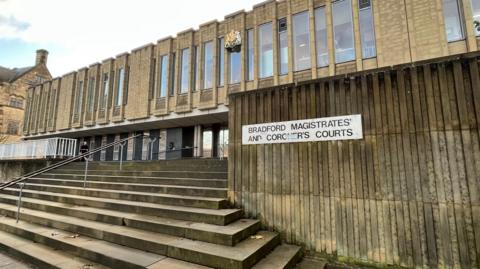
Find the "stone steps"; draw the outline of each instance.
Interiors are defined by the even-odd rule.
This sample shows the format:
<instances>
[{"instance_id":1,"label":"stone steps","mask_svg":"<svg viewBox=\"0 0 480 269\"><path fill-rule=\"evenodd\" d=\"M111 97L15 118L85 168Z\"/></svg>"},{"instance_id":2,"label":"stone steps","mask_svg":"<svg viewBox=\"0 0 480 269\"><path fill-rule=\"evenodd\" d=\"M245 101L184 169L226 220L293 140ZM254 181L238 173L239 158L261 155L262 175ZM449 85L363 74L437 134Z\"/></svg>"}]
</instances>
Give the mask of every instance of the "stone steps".
<instances>
[{"instance_id":1,"label":"stone steps","mask_svg":"<svg viewBox=\"0 0 480 269\"><path fill-rule=\"evenodd\" d=\"M180 171L162 171L142 170L122 171L111 169L113 170L105 169L94 169L89 166L88 173L90 175L127 176L136 177L163 177L182 178L215 179L222 179L226 180L228 176L228 172L197 171L186 171L188 170ZM71 174L84 175L85 171L84 167L80 167L77 169L66 169L64 168L56 170L50 171L49 174Z\"/></svg>"},{"instance_id":2,"label":"stone steps","mask_svg":"<svg viewBox=\"0 0 480 269\"><path fill-rule=\"evenodd\" d=\"M215 160L172 160L152 162L124 162L122 170L118 170L119 162L89 162L88 178L84 189L84 163L73 163L28 180L24 186L20 222L15 224L19 186L7 188L0 193L0 216L0 232L6 232L19 238L41 243L46 247L64 249L66 257L76 257L113 268L233 268L293 268L302 254L300 247L282 244L278 233L260 230L261 226L259 220L243 219L243 210L230 208L227 198L227 162ZM53 260L44 268L56 268Z\"/></svg>"},{"instance_id":3,"label":"stone steps","mask_svg":"<svg viewBox=\"0 0 480 269\"><path fill-rule=\"evenodd\" d=\"M151 231L159 231L162 233L207 242L232 246L251 235L257 232L260 228L260 223L258 220L246 219L240 219L224 226L180 220L122 212L118 211L95 208L41 200L23 197L22 202L22 208L24 208L58 214L111 224L119 225ZM17 197L15 196L0 194L0 209L3 204L16 205L17 201Z\"/></svg>"},{"instance_id":4,"label":"stone steps","mask_svg":"<svg viewBox=\"0 0 480 269\"><path fill-rule=\"evenodd\" d=\"M228 183L226 179L215 179L193 178L159 177L127 175L111 175L109 174L101 175L96 171L97 174L88 173L88 180L92 181L111 182L116 183L120 182L125 183L152 184L177 185L178 186L195 186L199 187L222 188L226 188ZM70 174L56 173L58 172L53 173L48 173L42 174L42 176L36 178L43 178L67 180L84 180L84 174Z\"/></svg>"},{"instance_id":5,"label":"stone steps","mask_svg":"<svg viewBox=\"0 0 480 269\"><path fill-rule=\"evenodd\" d=\"M34 198L44 200L84 206L114 210L168 218L207 223L217 225L226 225L242 217L242 210L236 209L207 209L168 205L131 201L84 196L50 192L23 189L23 197ZM2 193L18 196L19 189L11 188L7 188Z\"/></svg>"},{"instance_id":6,"label":"stone steps","mask_svg":"<svg viewBox=\"0 0 480 269\"><path fill-rule=\"evenodd\" d=\"M131 269L154 268L166 263L165 259L171 260L171 264L176 259L168 258L165 256L135 249L77 234L38 225L22 221L16 223L14 219L4 218L0 218L0 235L4 235L6 231L10 237L12 242L32 242L36 242L35 247L39 246L54 249L62 249L61 253L67 257L62 257L54 252L46 250L39 252L46 255L42 255L42 258L48 257L53 259L47 263L56 263L55 258L59 261L65 260L65 264L59 263L59 268L90 268L84 265L93 265L93 268L120 268ZM186 262L177 260L178 264L182 266L177 268L191 269L198 268L208 268ZM33 253L27 255L38 254L37 250ZM38 264L43 268L46 267L42 264ZM98 264L102 264L109 267L102 266Z\"/></svg>"},{"instance_id":7,"label":"stone steps","mask_svg":"<svg viewBox=\"0 0 480 269\"><path fill-rule=\"evenodd\" d=\"M40 268L51 269L68 269L89 268L84 265L92 265L92 268L98 269L103 268L109 268L75 256L62 251L45 246L7 232L0 231L0 249L5 252L29 263L30 264Z\"/></svg>"},{"instance_id":8,"label":"stone steps","mask_svg":"<svg viewBox=\"0 0 480 269\"><path fill-rule=\"evenodd\" d=\"M279 234L263 231L258 232L254 237L250 237L233 246L225 246L158 233L122 226L108 224L77 218L22 208L21 219L38 227L40 232L45 231L45 227L57 229L136 249L150 252L172 258L216 268L234 269L239 268L249 268L271 251L280 243ZM0 209L1 214L12 218L0 219L0 229L12 233L26 237L33 236L38 236L38 232L34 235L25 234L27 228L29 233L35 233L35 229L28 229L28 225L16 225L13 218L16 213L16 206L3 204Z\"/></svg>"},{"instance_id":9,"label":"stone steps","mask_svg":"<svg viewBox=\"0 0 480 269\"><path fill-rule=\"evenodd\" d=\"M188 160L176 160L154 161L130 161L122 163L122 171L135 170L141 171L142 170L171 170L182 171L186 170L197 171L227 171L227 160L207 160L192 159ZM89 161L88 167L95 168L117 170L120 168L120 163L117 161L110 162ZM62 167L68 169L74 168L81 169L85 166L85 162L75 162Z\"/></svg>"},{"instance_id":10,"label":"stone steps","mask_svg":"<svg viewBox=\"0 0 480 269\"><path fill-rule=\"evenodd\" d=\"M217 198L194 196L149 193L128 191L123 191L102 189L86 188L79 187L59 186L48 184L39 184L27 183L25 186L26 189L40 191L57 193L74 195L87 196L102 198L124 200L151 203L170 205L177 205L189 207L213 209L222 209L228 207L228 201L223 198Z\"/></svg>"},{"instance_id":11,"label":"stone steps","mask_svg":"<svg viewBox=\"0 0 480 269\"><path fill-rule=\"evenodd\" d=\"M227 188L198 187L196 186L182 186L174 185L152 184L129 183L125 182L106 182L90 181L87 176L86 186L87 188L102 189L126 191L150 193L156 193L177 195L194 196L221 198L225 198L227 195ZM67 180L59 179L37 178L30 178L27 183L42 184L48 184L56 186L84 187L84 180Z\"/></svg>"},{"instance_id":12,"label":"stone steps","mask_svg":"<svg viewBox=\"0 0 480 269\"><path fill-rule=\"evenodd\" d=\"M274 268L279 269L288 268L292 268L298 263L301 258L301 254L300 247L298 246L284 244L279 246L258 263L251 268L254 269L269 269Z\"/></svg>"}]
</instances>

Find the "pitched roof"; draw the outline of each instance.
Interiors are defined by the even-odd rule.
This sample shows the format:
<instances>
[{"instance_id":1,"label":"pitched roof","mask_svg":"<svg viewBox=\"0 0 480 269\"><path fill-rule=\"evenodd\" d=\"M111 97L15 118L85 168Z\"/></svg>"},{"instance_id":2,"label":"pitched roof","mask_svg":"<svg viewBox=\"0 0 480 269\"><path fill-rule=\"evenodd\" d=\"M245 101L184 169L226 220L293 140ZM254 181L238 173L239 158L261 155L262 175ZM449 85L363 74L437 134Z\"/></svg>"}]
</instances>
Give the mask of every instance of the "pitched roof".
<instances>
[{"instance_id":1,"label":"pitched roof","mask_svg":"<svg viewBox=\"0 0 480 269\"><path fill-rule=\"evenodd\" d=\"M11 69L0 66L0 82L12 82L19 78L34 68L34 66L19 68L15 68Z\"/></svg>"}]
</instances>

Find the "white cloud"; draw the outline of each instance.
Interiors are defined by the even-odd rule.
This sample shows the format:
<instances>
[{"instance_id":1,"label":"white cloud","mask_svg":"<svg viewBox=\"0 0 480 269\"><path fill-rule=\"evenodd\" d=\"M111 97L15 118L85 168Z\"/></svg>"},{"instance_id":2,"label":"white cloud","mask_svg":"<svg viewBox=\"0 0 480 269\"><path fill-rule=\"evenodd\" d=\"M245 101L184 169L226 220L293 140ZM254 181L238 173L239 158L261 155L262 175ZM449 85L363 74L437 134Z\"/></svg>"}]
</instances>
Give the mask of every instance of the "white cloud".
<instances>
[{"instance_id":1,"label":"white cloud","mask_svg":"<svg viewBox=\"0 0 480 269\"><path fill-rule=\"evenodd\" d=\"M118 0L85 0L79 1L57 0L20 0L10 1L0 0L0 18L9 18L18 24L23 22L23 27L2 26L0 19L0 38L17 38L24 41L42 45L48 48L58 48L58 51L50 49L48 65L53 75L58 76L146 44L170 35L174 36L179 32L189 28L197 28L202 23L215 19L222 20L223 16L241 9L248 9L262 0L244 0L240 1L218 0L177 0L173 1L155 0L130 0L126 1Z\"/></svg>"}]
</instances>

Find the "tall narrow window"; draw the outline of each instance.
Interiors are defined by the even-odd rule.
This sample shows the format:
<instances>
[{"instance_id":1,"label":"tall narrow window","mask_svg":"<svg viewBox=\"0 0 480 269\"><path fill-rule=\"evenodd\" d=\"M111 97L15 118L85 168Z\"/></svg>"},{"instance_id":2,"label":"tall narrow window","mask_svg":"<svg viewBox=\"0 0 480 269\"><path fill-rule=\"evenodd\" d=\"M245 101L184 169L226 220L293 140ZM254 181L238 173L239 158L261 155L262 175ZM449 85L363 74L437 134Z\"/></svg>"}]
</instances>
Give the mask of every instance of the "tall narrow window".
<instances>
[{"instance_id":1,"label":"tall narrow window","mask_svg":"<svg viewBox=\"0 0 480 269\"><path fill-rule=\"evenodd\" d=\"M259 57L260 61L259 68L259 74L260 78L264 78L268 77L273 76L273 42L272 23L267 23L259 26L259 37L258 41L259 47Z\"/></svg>"},{"instance_id":2,"label":"tall narrow window","mask_svg":"<svg viewBox=\"0 0 480 269\"><path fill-rule=\"evenodd\" d=\"M75 115L77 115L81 113L81 109L83 96L83 81L79 81L78 84L77 92L77 96L74 109Z\"/></svg>"},{"instance_id":3,"label":"tall narrow window","mask_svg":"<svg viewBox=\"0 0 480 269\"><path fill-rule=\"evenodd\" d=\"M107 108L109 88L109 78L108 73L104 73L106 74L103 74L102 93L100 104L100 109L102 109Z\"/></svg>"},{"instance_id":4,"label":"tall narrow window","mask_svg":"<svg viewBox=\"0 0 480 269\"><path fill-rule=\"evenodd\" d=\"M213 63L214 65L213 58L213 43L211 40L210 42L204 43L204 89L209 89L213 87Z\"/></svg>"},{"instance_id":5,"label":"tall narrow window","mask_svg":"<svg viewBox=\"0 0 480 269\"><path fill-rule=\"evenodd\" d=\"M194 53L193 57L194 61L193 64L193 82L192 80L193 89L194 91L198 90L198 85L197 81L199 62L199 55L198 46L195 46L194 49L193 53Z\"/></svg>"},{"instance_id":6,"label":"tall narrow window","mask_svg":"<svg viewBox=\"0 0 480 269\"><path fill-rule=\"evenodd\" d=\"M224 50L225 52L224 43L224 38L220 38L218 41L218 68L217 66L218 72L218 86L223 86L224 84Z\"/></svg>"},{"instance_id":7,"label":"tall narrow window","mask_svg":"<svg viewBox=\"0 0 480 269\"><path fill-rule=\"evenodd\" d=\"M315 22L316 42L317 64L318 68L319 67L329 66L329 59L327 39L326 19L325 12L325 7L320 7L315 10Z\"/></svg>"},{"instance_id":8,"label":"tall narrow window","mask_svg":"<svg viewBox=\"0 0 480 269\"><path fill-rule=\"evenodd\" d=\"M94 102L95 84L95 78L93 77L91 77L89 81L88 92L88 112L92 113L94 110Z\"/></svg>"},{"instance_id":9,"label":"tall narrow window","mask_svg":"<svg viewBox=\"0 0 480 269\"><path fill-rule=\"evenodd\" d=\"M446 32L448 42L456 41L460 40L464 38L463 34L463 30L461 18L459 8L458 0L443 0L443 10L445 22Z\"/></svg>"},{"instance_id":10,"label":"tall narrow window","mask_svg":"<svg viewBox=\"0 0 480 269\"><path fill-rule=\"evenodd\" d=\"M294 59L295 71L299 71L311 68L310 47L310 23L308 10L304 12L293 15L293 49Z\"/></svg>"},{"instance_id":11,"label":"tall narrow window","mask_svg":"<svg viewBox=\"0 0 480 269\"><path fill-rule=\"evenodd\" d=\"M175 75L176 63L176 52L172 53L171 74L170 79L171 80L170 87L170 96L173 96L175 92L176 86L176 79Z\"/></svg>"},{"instance_id":12,"label":"tall narrow window","mask_svg":"<svg viewBox=\"0 0 480 269\"><path fill-rule=\"evenodd\" d=\"M278 20L278 27L279 49L279 71L280 75L284 75L288 73L288 46L287 25L287 20L286 18L282 18Z\"/></svg>"},{"instance_id":13,"label":"tall narrow window","mask_svg":"<svg viewBox=\"0 0 480 269\"><path fill-rule=\"evenodd\" d=\"M240 83L241 77L241 53L239 52L230 52L229 54L230 58L229 63L229 83L232 84Z\"/></svg>"},{"instance_id":14,"label":"tall narrow window","mask_svg":"<svg viewBox=\"0 0 480 269\"><path fill-rule=\"evenodd\" d=\"M251 81L252 80L254 79L254 31L253 29L249 29L248 31L247 29L247 80Z\"/></svg>"},{"instance_id":15,"label":"tall narrow window","mask_svg":"<svg viewBox=\"0 0 480 269\"><path fill-rule=\"evenodd\" d=\"M117 93L115 101L115 106L121 106L122 104L123 98L124 82L125 76L125 72L124 68L121 68L117 70Z\"/></svg>"},{"instance_id":16,"label":"tall narrow window","mask_svg":"<svg viewBox=\"0 0 480 269\"><path fill-rule=\"evenodd\" d=\"M333 16L333 27L334 35L335 53L335 57L336 63L340 63L355 60L355 54L353 28L352 15L351 0L339 0L334 2L332 8Z\"/></svg>"},{"instance_id":17,"label":"tall narrow window","mask_svg":"<svg viewBox=\"0 0 480 269\"><path fill-rule=\"evenodd\" d=\"M168 55L164 55L162 56L161 56L159 72L160 72L160 76L158 96L159 98L166 97L167 93L168 83Z\"/></svg>"},{"instance_id":18,"label":"tall narrow window","mask_svg":"<svg viewBox=\"0 0 480 269\"><path fill-rule=\"evenodd\" d=\"M187 48L182 50L181 65L181 82L180 93L187 93L190 87L190 62L190 50Z\"/></svg>"},{"instance_id":19,"label":"tall narrow window","mask_svg":"<svg viewBox=\"0 0 480 269\"><path fill-rule=\"evenodd\" d=\"M480 0L471 0L472 12L474 25L474 29L477 36L480 35L479 27L477 26L480 26Z\"/></svg>"},{"instance_id":20,"label":"tall narrow window","mask_svg":"<svg viewBox=\"0 0 480 269\"><path fill-rule=\"evenodd\" d=\"M362 52L362 58L371 58L376 56L376 48L374 27L373 16L372 11L371 0L359 0L359 17L360 29Z\"/></svg>"}]
</instances>

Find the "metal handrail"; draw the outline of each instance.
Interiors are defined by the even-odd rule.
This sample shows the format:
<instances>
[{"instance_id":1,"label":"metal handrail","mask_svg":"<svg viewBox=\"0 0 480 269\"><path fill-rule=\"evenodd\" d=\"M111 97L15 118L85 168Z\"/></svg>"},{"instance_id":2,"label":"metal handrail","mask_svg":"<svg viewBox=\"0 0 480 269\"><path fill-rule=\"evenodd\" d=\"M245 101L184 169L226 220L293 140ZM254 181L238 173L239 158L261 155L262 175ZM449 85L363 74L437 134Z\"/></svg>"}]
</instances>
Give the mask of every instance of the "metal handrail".
<instances>
[{"instance_id":1,"label":"metal handrail","mask_svg":"<svg viewBox=\"0 0 480 269\"><path fill-rule=\"evenodd\" d=\"M22 182L28 179L38 175L49 171L63 166L73 162L80 159L87 157L105 149L124 143L130 140L142 136L146 136L142 134L137 135L113 142L100 147L93 150L59 162L54 164L32 172L26 174L4 183L0 184L0 191L15 184Z\"/></svg>"},{"instance_id":2,"label":"metal handrail","mask_svg":"<svg viewBox=\"0 0 480 269\"><path fill-rule=\"evenodd\" d=\"M49 166L43 168L14 179L8 182L4 183L0 185L0 191L6 188L16 184L20 184L19 197L17 203L16 222L18 223L20 216L20 212L22 196L23 189L25 186L25 181L33 177L49 171L63 166L80 159L85 158L86 162L85 170L84 187L85 189L88 167L88 159L87 157L98 152L113 146L122 145L121 149L123 154L123 147L128 140L143 136L143 134L133 136L117 141L115 141L109 144L105 145L93 150L79 155ZM120 166L122 162L123 156L120 156Z\"/></svg>"}]
</instances>

